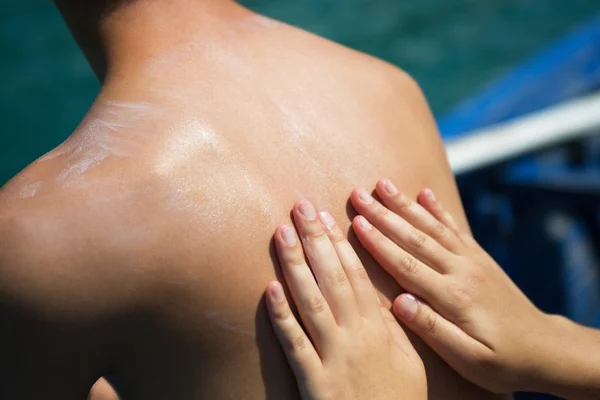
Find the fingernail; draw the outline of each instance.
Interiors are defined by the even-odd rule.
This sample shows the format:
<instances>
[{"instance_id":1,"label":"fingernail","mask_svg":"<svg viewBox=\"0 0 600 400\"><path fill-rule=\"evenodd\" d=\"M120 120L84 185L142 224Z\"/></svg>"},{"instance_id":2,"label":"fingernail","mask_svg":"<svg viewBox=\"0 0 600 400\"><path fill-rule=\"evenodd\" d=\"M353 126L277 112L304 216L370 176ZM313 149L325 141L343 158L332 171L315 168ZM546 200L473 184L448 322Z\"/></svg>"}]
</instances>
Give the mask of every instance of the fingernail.
<instances>
[{"instance_id":1,"label":"fingernail","mask_svg":"<svg viewBox=\"0 0 600 400\"><path fill-rule=\"evenodd\" d=\"M359 196L360 200L367 204L371 204L373 202L373 198L370 195L366 190L361 188L359 191Z\"/></svg>"},{"instance_id":2,"label":"fingernail","mask_svg":"<svg viewBox=\"0 0 600 400\"><path fill-rule=\"evenodd\" d=\"M430 189L425 189L424 192L425 196L427 197L430 202L436 202L436 198L432 190Z\"/></svg>"},{"instance_id":3,"label":"fingernail","mask_svg":"<svg viewBox=\"0 0 600 400\"><path fill-rule=\"evenodd\" d=\"M319 219L326 229L331 229L335 224L335 220L328 212L324 211L319 213Z\"/></svg>"},{"instance_id":4,"label":"fingernail","mask_svg":"<svg viewBox=\"0 0 600 400\"><path fill-rule=\"evenodd\" d=\"M314 220L316 216L316 211L313 205L308 201L304 201L302 202L301 202L298 208L300 213L305 219L310 220Z\"/></svg>"},{"instance_id":5,"label":"fingernail","mask_svg":"<svg viewBox=\"0 0 600 400\"><path fill-rule=\"evenodd\" d=\"M397 188L395 186L390 180L386 180L384 186L387 193L392 196L397 194L398 192Z\"/></svg>"},{"instance_id":6,"label":"fingernail","mask_svg":"<svg viewBox=\"0 0 600 400\"><path fill-rule=\"evenodd\" d=\"M361 229L367 231L371 230L372 226L368 221L367 219L362 216L359 216L358 219L358 223Z\"/></svg>"},{"instance_id":7,"label":"fingernail","mask_svg":"<svg viewBox=\"0 0 600 400\"><path fill-rule=\"evenodd\" d=\"M401 295L399 303L398 310L399 315L402 319L410 321L416 316L418 308L418 302L414 296L410 294Z\"/></svg>"},{"instance_id":8,"label":"fingernail","mask_svg":"<svg viewBox=\"0 0 600 400\"><path fill-rule=\"evenodd\" d=\"M297 242L296 240L296 236L293 229L292 228L288 226L284 226L281 231L281 236L285 244L289 246L295 246Z\"/></svg>"},{"instance_id":9,"label":"fingernail","mask_svg":"<svg viewBox=\"0 0 600 400\"><path fill-rule=\"evenodd\" d=\"M281 285L277 284L272 284L270 285L269 286L269 290L272 297L276 302L280 302L284 300L285 296L282 288Z\"/></svg>"}]
</instances>

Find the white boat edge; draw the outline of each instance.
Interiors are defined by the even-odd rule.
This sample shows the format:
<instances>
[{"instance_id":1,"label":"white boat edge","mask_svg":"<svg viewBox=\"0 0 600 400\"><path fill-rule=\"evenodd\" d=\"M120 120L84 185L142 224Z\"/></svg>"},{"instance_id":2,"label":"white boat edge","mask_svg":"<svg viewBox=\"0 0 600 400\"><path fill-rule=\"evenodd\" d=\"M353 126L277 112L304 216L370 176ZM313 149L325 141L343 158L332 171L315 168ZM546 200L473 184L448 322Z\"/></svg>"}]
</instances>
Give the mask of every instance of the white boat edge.
<instances>
[{"instance_id":1,"label":"white boat edge","mask_svg":"<svg viewBox=\"0 0 600 400\"><path fill-rule=\"evenodd\" d=\"M579 97L516 119L466 133L457 139L446 142L446 151L453 172L457 175L462 174L499 163L533 151L564 142L578 139L600 133L600 92L590 95Z\"/></svg>"}]
</instances>

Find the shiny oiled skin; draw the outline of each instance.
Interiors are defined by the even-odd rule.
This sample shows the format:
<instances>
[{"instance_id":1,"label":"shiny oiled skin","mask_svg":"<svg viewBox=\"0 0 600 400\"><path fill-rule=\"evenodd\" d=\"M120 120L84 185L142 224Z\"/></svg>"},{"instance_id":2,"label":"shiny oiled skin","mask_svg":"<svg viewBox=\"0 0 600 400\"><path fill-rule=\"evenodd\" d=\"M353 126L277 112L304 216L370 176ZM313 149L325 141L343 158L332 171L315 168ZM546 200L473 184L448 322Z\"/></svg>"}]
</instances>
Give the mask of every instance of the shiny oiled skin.
<instances>
[{"instance_id":1,"label":"shiny oiled skin","mask_svg":"<svg viewBox=\"0 0 600 400\"><path fill-rule=\"evenodd\" d=\"M289 221L292 202L303 196L329 212L348 229L352 211L347 200L353 186L369 186L385 175L402 184L402 191L415 195L422 187L431 187L463 226L467 225L436 127L424 98L415 82L397 68L294 28L257 16L231 3L198 14L174 6L161 14L142 1L123 9L119 22L105 22L122 40L115 46L103 89L82 124L64 144L33 163L0 190L0 377L0 398L82 399L98 376L116 375L124 399L297 399L297 388L269 325L262 297L266 283L279 274L270 237L278 223ZM495 398L461 379L423 345L414 340L427 368L430 399L478 399ZM363 251L359 252L378 290L391 301L401 290ZM120 29L118 24L135 14L133 27ZM128 38L136 43L127 50Z\"/></svg>"}]
</instances>

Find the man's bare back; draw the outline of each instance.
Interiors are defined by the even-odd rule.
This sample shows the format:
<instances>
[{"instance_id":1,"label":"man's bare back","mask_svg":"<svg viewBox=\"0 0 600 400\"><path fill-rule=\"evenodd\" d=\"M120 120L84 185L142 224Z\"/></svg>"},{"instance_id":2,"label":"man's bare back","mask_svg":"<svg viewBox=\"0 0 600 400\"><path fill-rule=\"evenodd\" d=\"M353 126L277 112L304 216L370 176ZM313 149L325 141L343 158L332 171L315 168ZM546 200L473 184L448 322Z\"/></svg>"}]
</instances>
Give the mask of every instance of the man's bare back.
<instances>
[{"instance_id":1,"label":"man's bare back","mask_svg":"<svg viewBox=\"0 0 600 400\"><path fill-rule=\"evenodd\" d=\"M100 22L103 51L98 56L87 28L62 9L98 74L105 78L102 92L79 128L64 144L36 161L5 186L0 193L0 304L2 360L0 398L83 398L97 377L113 374L125 399L258 398L297 398L297 388L268 323L262 299L265 284L278 273L270 241L276 224L289 219L289 209L296 198L307 197L348 226L352 211L346 202L351 189L386 175L403 184L402 191L415 194L423 187L432 187L463 226L467 225L435 124L417 85L406 74L387 64L296 29L256 15L228 1L174 2L144 1L120 6ZM429 350L415 341L427 367L430 399L493 399L455 374ZM401 291L365 253L361 254L378 290L390 300Z\"/></svg>"}]
</instances>

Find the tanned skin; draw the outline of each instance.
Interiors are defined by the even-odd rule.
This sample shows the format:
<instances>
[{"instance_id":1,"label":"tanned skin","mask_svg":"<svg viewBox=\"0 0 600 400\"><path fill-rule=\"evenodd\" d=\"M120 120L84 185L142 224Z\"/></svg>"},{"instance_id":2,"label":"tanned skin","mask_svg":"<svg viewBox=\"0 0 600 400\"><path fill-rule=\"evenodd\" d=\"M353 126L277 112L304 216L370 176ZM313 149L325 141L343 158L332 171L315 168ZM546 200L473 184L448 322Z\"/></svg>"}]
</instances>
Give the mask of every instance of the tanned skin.
<instances>
[{"instance_id":1,"label":"tanned skin","mask_svg":"<svg viewBox=\"0 0 600 400\"><path fill-rule=\"evenodd\" d=\"M0 367L0 398L83 399L100 376L115 375L123 399L282 399L299 397L295 381L269 323L263 300L264 286L280 274L271 239L277 224L290 219L290 206L300 197L309 199L321 210L329 210L345 233L354 214L347 200L353 186L367 186L381 176L391 177L412 197L423 187L433 188L463 229L469 229L434 120L418 85L398 68L287 25L263 17L227 0L56 1L58 6L103 85L101 91L77 130L60 146L29 165L0 191ZM416 338L413 342L426 366L429 399L499 399L463 379ZM386 306L402 289L350 237Z\"/></svg>"}]
</instances>

